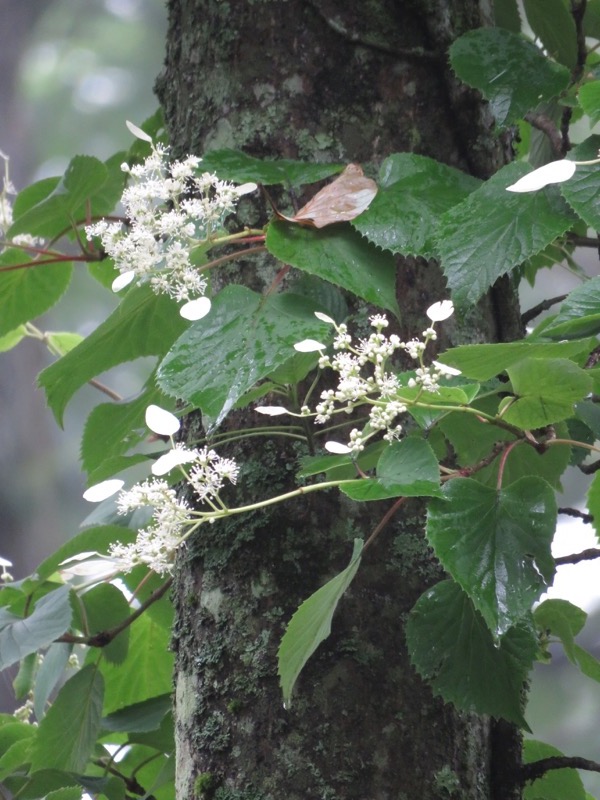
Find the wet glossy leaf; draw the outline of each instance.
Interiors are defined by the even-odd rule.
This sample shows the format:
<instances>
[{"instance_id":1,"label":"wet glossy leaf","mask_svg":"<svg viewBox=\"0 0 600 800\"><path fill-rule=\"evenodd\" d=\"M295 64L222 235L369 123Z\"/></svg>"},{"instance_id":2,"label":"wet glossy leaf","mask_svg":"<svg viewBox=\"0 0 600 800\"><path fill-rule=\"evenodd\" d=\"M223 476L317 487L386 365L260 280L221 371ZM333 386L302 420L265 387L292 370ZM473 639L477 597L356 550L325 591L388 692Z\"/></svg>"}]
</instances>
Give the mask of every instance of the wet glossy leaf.
<instances>
[{"instance_id":1,"label":"wet glossy leaf","mask_svg":"<svg viewBox=\"0 0 600 800\"><path fill-rule=\"evenodd\" d=\"M285 264L289 264L308 273L319 277L349 291L373 304L399 315L395 294L395 263L392 254L373 246L347 223L341 223L318 230L278 221L270 223L267 234L266 245L269 252Z\"/></svg>"},{"instance_id":2,"label":"wet glossy leaf","mask_svg":"<svg viewBox=\"0 0 600 800\"><path fill-rule=\"evenodd\" d=\"M328 637L331 631L332 618L338 603L354 577L360 564L360 557L363 545L361 540L355 539L352 557L348 567L328 582L302 603L289 622L278 651L278 673L286 707L290 707L292 691L297 678L306 663L322 641Z\"/></svg>"},{"instance_id":3,"label":"wet glossy leaf","mask_svg":"<svg viewBox=\"0 0 600 800\"><path fill-rule=\"evenodd\" d=\"M524 617L551 582L555 569L551 551L551 543L555 532L557 511L554 493L548 484L540 478L531 477L522 479L498 491L468 478L449 481L443 488L444 500L430 500L428 511L427 535L442 565L473 601L475 608L481 613L494 637L501 637Z\"/></svg>"},{"instance_id":4,"label":"wet glossy leaf","mask_svg":"<svg viewBox=\"0 0 600 800\"><path fill-rule=\"evenodd\" d=\"M252 181L266 185L281 184L292 187L317 182L340 172L344 169L345 164L319 164L296 161L288 159L257 159L238 150L228 149L208 151L203 158L201 166L203 170L216 173L220 178L237 183L242 183Z\"/></svg>"},{"instance_id":5,"label":"wet glossy leaf","mask_svg":"<svg viewBox=\"0 0 600 800\"><path fill-rule=\"evenodd\" d=\"M570 70L545 57L539 49L521 36L500 28L479 28L462 35L450 48L450 59L452 67L461 80L480 91L489 102L497 124L502 127L514 123L544 100L548 100L560 94L568 85L570 78Z\"/></svg>"},{"instance_id":6,"label":"wet glossy leaf","mask_svg":"<svg viewBox=\"0 0 600 800\"><path fill-rule=\"evenodd\" d=\"M370 206L352 225L373 243L392 252L431 258L437 254L433 232L442 213L460 202L472 191L480 185L480 181L460 171L429 158L409 153L399 153L388 157L381 166L379 179L380 189Z\"/></svg>"},{"instance_id":7,"label":"wet glossy leaf","mask_svg":"<svg viewBox=\"0 0 600 800\"><path fill-rule=\"evenodd\" d=\"M488 627L467 596L455 582L448 580L437 584L422 595L409 615L406 631L410 656L419 673L430 682L434 692L460 709L503 718L529 729L522 715L521 700L523 685L537 653L537 642L535 634L526 624L510 629L499 643L495 642Z\"/></svg>"},{"instance_id":8,"label":"wet glossy leaf","mask_svg":"<svg viewBox=\"0 0 600 800\"><path fill-rule=\"evenodd\" d=\"M505 189L531 170L524 163L512 163L502 168L492 177L460 203L443 214L437 230L437 247L454 301L459 305L470 305L476 302L500 277L543 250L574 223L575 215L571 215L554 187L539 192L517 193L509 192Z\"/></svg>"},{"instance_id":9,"label":"wet glossy leaf","mask_svg":"<svg viewBox=\"0 0 600 800\"><path fill-rule=\"evenodd\" d=\"M32 770L37 771L45 768L60 769L67 771L82 772L93 749L100 729L103 695L103 678L95 665L89 665L76 673L61 689L52 705L39 725L37 738L32 757Z\"/></svg>"},{"instance_id":10,"label":"wet glossy leaf","mask_svg":"<svg viewBox=\"0 0 600 800\"><path fill-rule=\"evenodd\" d=\"M315 305L301 296L289 294L271 295L265 298L241 286L233 285L224 289L215 299L210 314L193 324L175 343L170 352L160 365L157 380L160 387L173 397L182 398L201 408L207 419L216 427L240 397L275 369L287 362L294 353L294 344L306 338L313 338L326 341L331 337L332 328L314 317Z\"/></svg>"}]
</instances>

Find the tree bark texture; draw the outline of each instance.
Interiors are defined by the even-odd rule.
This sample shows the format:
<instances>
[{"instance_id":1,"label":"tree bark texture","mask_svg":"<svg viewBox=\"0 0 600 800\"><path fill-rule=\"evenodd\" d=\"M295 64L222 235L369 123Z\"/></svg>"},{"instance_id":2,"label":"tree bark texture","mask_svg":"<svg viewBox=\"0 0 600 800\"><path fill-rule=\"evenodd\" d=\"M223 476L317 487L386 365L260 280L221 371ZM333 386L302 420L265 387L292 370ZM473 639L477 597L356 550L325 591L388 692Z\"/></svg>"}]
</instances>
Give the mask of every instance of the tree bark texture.
<instances>
[{"instance_id":1,"label":"tree bark texture","mask_svg":"<svg viewBox=\"0 0 600 800\"><path fill-rule=\"evenodd\" d=\"M332 491L214 526L193 541L179 560L175 594L177 784L179 797L224 800L401 800L432 799L507 800L521 796L510 784L510 769L497 770L494 760L510 764L519 759L519 741L513 729L493 731L491 721L458 712L433 696L411 667L404 642L403 621L420 594L442 576L423 536L423 508L417 501L404 506L365 555L359 573L335 615L332 635L310 661L298 681L291 708L284 709L276 672L276 651L286 623L299 604L349 562L354 537L366 538L390 506L386 503L357 505ZM492 118L477 96L457 83L447 63L447 49L453 39L470 28L490 24L490 10L483 0L236 0L171 0L166 66L157 83L175 155L224 147L239 148L254 156L360 163L373 175L384 156L404 150L430 156L485 179L510 156L510 146L494 134ZM245 465L235 496L235 505L289 490L302 450L275 439L255 444L231 452ZM425 308L445 295L445 282L435 264L418 259L398 259L398 296L403 315L400 334L411 338L426 327ZM518 311L507 280L468 318L449 326L451 342L507 339L518 335ZM244 265L244 275L259 285L274 267L266 261L258 266ZM257 224L265 212L248 204L241 209L247 224ZM233 420L238 427L256 424L252 410Z\"/></svg>"}]
</instances>

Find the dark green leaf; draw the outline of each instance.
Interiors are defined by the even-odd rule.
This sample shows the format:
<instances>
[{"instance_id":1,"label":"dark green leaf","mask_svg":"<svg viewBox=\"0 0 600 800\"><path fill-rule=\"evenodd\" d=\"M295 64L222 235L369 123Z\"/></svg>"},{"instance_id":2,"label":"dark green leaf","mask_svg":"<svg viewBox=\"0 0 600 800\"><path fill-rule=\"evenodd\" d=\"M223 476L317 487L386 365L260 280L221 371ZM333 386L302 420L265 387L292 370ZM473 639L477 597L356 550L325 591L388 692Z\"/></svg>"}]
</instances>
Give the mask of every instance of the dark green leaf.
<instances>
[{"instance_id":1,"label":"dark green leaf","mask_svg":"<svg viewBox=\"0 0 600 800\"><path fill-rule=\"evenodd\" d=\"M386 488L393 487L400 490L399 494L410 496L436 496L440 491L440 479L438 462L430 446L422 438L410 437L391 444L384 449L377 465L377 476L380 483Z\"/></svg>"},{"instance_id":2,"label":"dark green leaf","mask_svg":"<svg viewBox=\"0 0 600 800\"><path fill-rule=\"evenodd\" d=\"M96 741L100 729L103 695L103 681L100 673L95 665L88 665L76 673L61 689L52 705L39 725L36 743L33 752L32 771L48 768L61 769L66 771L83 772Z\"/></svg>"},{"instance_id":3,"label":"dark green leaf","mask_svg":"<svg viewBox=\"0 0 600 800\"><path fill-rule=\"evenodd\" d=\"M268 251L285 264L289 264L343 288L379 307L387 309L399 315L399 311L395 297L395 263L392 255L371 245L347 223L331 225L319 230L277 221L269 224L266 241Z\"/></svg>"},{"instance_id":4,"label":"dark green leaf","mask_svg":"<svg viewBox=\"0 0 600 800\"><path fill-rule=\"evenodd\" d=\"M451 65L459 78L472 87L477 88L490 103L493 114L499 127L514 123L544 100L548 100L558 95L569 85L570 71L563 66L554 63L544 56L539 49L519 35L500 28L480 28L468 32L455 41L450 50Z\"/></svg>"},{"instance_id":5,"label":"dark green leaf","mask_svg":"<svg viewBox=\"0 0 600 800\"><path fill-rule=\"evenodd\" d=\"M600 39L600 0L588 0L583 21L583 28L586 36Z\"/></svg>"},{"instance_id":6,"label":"dark green leaf","mask_svg":"<svg viewBox=\"0 0 600 800\"><path fill-rule=\"evenodd\" d=\"M102 720L102 727L104 731L121 732L144 732L157 730L166 714L171 710L173 701L171 692L121 709L109 715Z\"/></svg>"},{"instance_id":7,"label":"dark green leaf","mask_svg":"<svg viewBox=\"0 0 600 800\"><path fill-rule=\"evenodd\" d=\"M497 644L483 619L457 584L448 580L437 584L422 595L409 615L406 631L410 656L419 673L430 682L434 692L461 709L503 718L529 729L522 715L521 696L524 682L537 653L537 640L532 630L525 624L512 628Z\"/></svg>"},{"instance_id":8,"label":"dark green leaf","mask_svg":"<svg viewBox=\"0 0 600 800\"><path fill-rule=\"evenodd\" d=\"M523 0L524 9L527 16L527 20L536 37L538 37L548 54L557 61L570 69L575 67L577 60L577 34L573 17L565 0Z\"/></svg>"},{"instance_id":9,"label":"dark green leaf","mask_svg":"<svg viewBox=\"0 0 600 800\"><path fill-rule=\"evenodd\" d=\"M554 492L543 479L532 477L523 479L498 491L468 478L449 480L443 489L444 499L429 501L427 535L442 565L469 596L496 638L501 637L524 617L551 582L555 569L551 551L551 543L555 532L557 511Z\"/></svg>"},{"instance_id":10,"label":"dark green leaf","mask_svg":"<svg viewBox=\"0 0 600 800\"><path fill-rule=\"evenodd\" d=\"M582 401L575 406L576 417L581 420L591 431L594 435L596 439L600 439L600 407L592 399ZM589 451L585 451L587 456ZM594 393L597 393L596 388Z\"/></svg>"},{"instance_id":11,"label":"dark green leaf","mask_svg":"<svg viewBox=\"0 0 600 800\"><path fill-rule=\"evenodd\" d=\"M130 290L115 311L79 345L40 374L39 382L46 392L47 401L61 426L65 407L75 392L90 380L113 366L143 356L163 356L188 324L180 317L177 305L170 298L155 295L147 285Z\"/></svg>"},{"instance_id":12,"label":"dark green leaf","mask_svg":"<svg viewBox=\"0 0 600 800\"><path fill-rule=\"evenodd\" d=\"M528 340L501 344L483 344L459 346L439 356L439 361L460 369L465 376L481 381L485 381L501 373L518 362L526 358L563 358L578 361L592 350L596 343L594 339L586 339L577 341L552 343L534 342Z\"/></svg>"},{"instance_id":13,"label":"dark green leaf","mask_svg":"<svg viewBox=\"0 0 600 800\"><path fill-rule=\"evenodd\" d=\"M592 515L593 519L592 523L597 537L600 541L600 472L596 471L594 475L587 493L587 505L589 513Z\"/></svg>"},{"instance_id":14,"label":"dark green leaf","mask_svg":"<svg viewBox=\"0 0 600 800\"><path fill-rule=\"evenodd\" d=\"M566 769L549 770L546 774L525 786L523 792L523 800L586 800L586 794L580 776L576 770L565 768ZM550 757L565 755L554 746L532 739L523 741L523 763L530 763Z\"/></svg>"},{"instance_id":15,"label":"dark green leaf","mask_svg":"<svg viewBox=\"0 0 600 800\"><path fill-rule=\"evenodd\" d=\"M215 428L219 424L238 399L260 380L270 375L273 370L287 362L294 353L293 345L306 338L327 339L331 336L331 326L321 322L314 316L315 306L305 298L290 294L272 295L265 298L241 286L232 285L225 288L215 299L210 314L192 325L175 343L158 370L158 384L165 392L199 406Z\"/></svg>"},{"instance_id":16,"label":"dark green leaf","mask_svg":"<svg viewBox=\"0 0 600 800\"><path fill-rule=\"evenodd\" d=\"M32 729L29 737L21 739L6 748L0 749L0 781L5 781L6 778L31 761L31 752L33 744L33 737L35 732L32 726L27 726Z\"/></svg>"},{"instance_id":17,"label":"dark green leaf","mask_svg":"<svg viewBox=\"0 0 600 800\"><path fill-rule=\"evenodd\" d=\"M72 648L69 644L58 642L53 644L49 647L39 668L35 685L33 698L34 702L34 711L38 722L42 719L46 711L46 705L51 694L64 674Z\"/></svg>"},{"instance_id":18,"label":"dark green leaf","mask_svg":"<svg viewBox=\"0 0 600 800\"><path fill-rule=\"evenodd\" d=\"M66 632L70 625L72 614L69 598L69 586L62 586L38 600L32 613L24 619L6 612L7 616L0 622L0 670L19 661L26 656L49 645L54 639Z\"/></svg>"},{"instance_id":19,"label":"dark green leaf","mask_svg":"<svg viewBox=\"0 0 600 800\"><path fill-rule=\"evenodd\" d=\"M505 408L503 415L504 421L527 431L564 420L573 415L575 403L585 397L591 391L592 381L583 369L567 359L543 359L527 358L506 369L511 381L513 391L517 399Z\"/></svg>"},{"instance_id":20,"label":"dark green leaf","mask_svg":"<svg viewBox=\"0 0 600 800\"><path fill-rule=\"evenodd\" d=\"M29 261L27 254L15 247L5 251L0 257L0 336L8 333L23 323L34 319L48 310L57 302L67 289L72 275L72 266L70 262L53 264L2 271L2 267L17 265Z\"/></svg>"},{"instance_id":21,"label":"dark green leaf","mask_svg":"<svg viewBox=\"0 0 600 800\"><path fill-rule=\"evenodd\" d=\"M227 149L209 151L204 155L201 166L202 171L215 172L220 178L237 183L254 182L266 185L281 184L292 187L317 182L340 172L344 169L345 164L319 164L283 159L271 160L267 159L263 160L255 158L238 150Z\"/></svg>"},{"instance_id":22,"label":"dark green leaf","mask_svg":"<svg viewBox=\"0 0 600 800\"><path fill-rule=\"evenodd\" d=\"M360 539L355 539L352 557L348 567L328 582L302 603L289 622L278 651L278 671L285 704L289 709L293 689L297 678L306 663L322 641L328 637L331 631L332 618L338 603L354 577L359 567L363 543Z\"/></svg>"},{"instance_id":23,"label":"dark green leaf","mask_svg":"<svg viewBox=\"0 0 600 800\"><path fill-rule=\"evenodd\" d=\"M15 218L14 222L7 232L7 237L12 238L16 235L24 233L47 238L52 238L71 228L73 221L86 218L86 202L100 190L108 179L108 168L101 162L92 156L76 156L69 164L63 176L52 191L42 200Z\"/></svg>"},{"instance_id":24,"label":"dark green leaf","mask_svg":"<svg viewBox=\"0 0 600 800\"><path fill-rule=\"evenodd\" d=\"M596 230L600 230L600 194L599 165L579 165L571 179L560 184L560 192L567 202L588 226ZM573 160L584 161L596 159L600 148L600 135L593 135L572 150L569 155Z\"/></svg>"},{"instance_id":25,"label":"dark green leaf","mask_svg":"<svg viewBox=\"0 0 600 800\"><path fill-rule=\"evenodd\" d=\"M494 14L496 27L503 28L517 34L521 32L521 20L517 0L495 0L494 5Z\"/></svg>"},{"instance_id":26,"label":"dark green leaf","mask_svg":"<svg viewBox=\"0 0 600 800\"><path fill-rule=\"evenodd\" d=\"M16 676L13 681L13 688L16 699L20 700L28 696L32 690L34 685L38 662L38 654L34 652L22 659Z\"/></svg>"},{"instance_id":27,"label":"dark green leaf","mask_svg":"<svg viewBox=\"0 0 600 800\"><path fill-rule=\"evenodd\" d=\"M589 117L592 124L596 124L600 119L600 81L596 80L585 84L580 87L578 94L579 101L582 108Z\"/></svg>"},{"instance_id":28,"label":"dark green leaf","mask_svg":"<svg viewBox=\"0 0 600 800\"><path fill-rule=\"evenodd\" d=\"M582 629L587 618L587 613L580 608L565 600L559 599L547 599L534 610L534 619L536 624L544 633L551 634L559 638L567 656L571 662L576 664L577 660L574 648L575 644L574 638Z\"/></svg>"},{"instance_id":29,"label":"dark green leaf","mask_svg":"<svg viewBox=\"0 0 600 800\"><path fill-rule=\"evenodd\" d=\"M456 303L460 305L475 303L494 283L498 278L512 270L532 256L542 251L573 224L574 218L556 193L557 189L525 193L507 192L506 188L531 169L524 164L515 162L505 166L462 202L443 214L437 233L437 245L444 272Z\"/></svg>"},{"instance_id":30,"label":"dark green leaf","mask_svg":"<svg viewBox=\"0 0 600 800\"><path fill-rule=\"evenodd\" d=\"M460 202L480 185L480 181L460 171L429 158L409 153L399 153L388 157L382 164L380 172L380 189L368 208L351 224L364 236L377 245L392 252L431 258L436 255L433 233L441 214Z\"/></svg>"}]
</instances>

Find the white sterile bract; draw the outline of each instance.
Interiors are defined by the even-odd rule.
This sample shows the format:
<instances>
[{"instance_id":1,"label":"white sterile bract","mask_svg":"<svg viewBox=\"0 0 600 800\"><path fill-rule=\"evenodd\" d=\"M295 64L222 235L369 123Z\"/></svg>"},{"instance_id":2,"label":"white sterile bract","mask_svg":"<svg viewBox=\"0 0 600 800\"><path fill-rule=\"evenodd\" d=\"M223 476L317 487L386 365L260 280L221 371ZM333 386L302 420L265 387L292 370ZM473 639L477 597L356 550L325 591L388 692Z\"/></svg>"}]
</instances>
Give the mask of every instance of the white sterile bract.
<instances>
[{"instance_id":1,"label":"white sterile bract","mask_svg":"<svg viewBox=\"0 0 600 800\"><path fill-rule=\"evenodd\" d=\"M255 408L255 411L261 414L271 416L277 416L287 414L289 413L287 409L281 406L259 406Z\"/></svg>"},{"instance_id":2,"label":"white sterile bract","mask_svg":"<svg viewBox=\"0 0 600 800\"><path fill-rule=\"evenodd\" d=\"M145 414L145 421L148 428L153 432L159 435L170 436L177 432L180 427L180 421L176 416L156 405L152 404L147 407Z\"/></svg>"},{"instance_id":3,"label":"white sterile bract","mask_svg":"<svg viewBox=\"0 0 600 800\"><path fill-rule=\"evenodd\" d=\"M88 238L99 237L103 247L121 273L133 273L138 283L149 282L154 292L165 294L180 302L186 302L204 295L207 284L192 262L191 253L194 248L207 242L222 228L225 218L234 211L240 197L256 188L256 184L247 184L237 187L208 172L197 174L201 159L191 155L180 161L169 162L167 149L158 143L152 143L152 153L141 165L122 164L122 170L130 175L130 182L123 192L122 201L128 225L102 220L85 228ZM133 279L127 277L114 281L113 290L118 291ZM140 129L129 127L139 137Z\"/></svg>"},{"instance_id":4,"label":"white sterile bract","mask_svg":"<svg viewBox=\"0 0 600 800\"><path fill-rule=\"evenodd\" d=\"M124 486L124 481L119 479L110 479L94 485L88 488L83 494L83 499L89 502L100 502L110 497L118 492Z\"/></svg>"},{"instance_id":5,"label":"white sterile bract","mask_svg":"<svg viewBox=\"0 0 600 800\"><path fill-rule=\"evenodd\" d=\"M294 349L298 352L314 352L321 351L326 349L325 345L318 341L313 339L306 339L294 344Z\"/></svg>"},{"instance_id":6,"label":"white sterile bract","mask_svg":"<svg viewBox=\"0 0 600 800\"><path fill-rule=\"evenodd\" d=\"M510 186L506 187L506 190L515 193L524 193L538 190L550 184L560 183L570 179L574 174L576 170L576 162L566 159L551 162L527 174Z\"/></svg>"},{"instance_id":7,"label":"white sterile bract","mask_svg":"<svg viewBox=\"0 0 600 800\"><path fill-rule=\"evenodd\" d=\"M383 439L390 442L400 437L403 429L396 419L407 411L408 405L402 398L402 386L398 376L386 368L395 351L402 350L418 363L413 376L405 382L405 386L432 393L437 392L440 378L458 374L455 370L437 362L427 367L423 362L423 354L428 342L438 338L433 324L448 318L454 311L451 301L442 301L431 306L426 312L433 325L423 331L422 338L403 343L396 334L385 336L382 330L388 326L387 317L378 314L369 319L375 331L354 345L345 324L334 324L336 331L333 347L334 356L323 354L319 360L319 367L333 369L339 375L337 388L324 390L315 409L315 422L322 424L328 422L332 415L343 412L350 413L362 405L370 405L368 421L363 430L352 429L347 444L330 441L324 445L329 452L358 454L363 450L367 441L379 431L384 431ZM303 407L302 415L307 417L309 410Z\"/></svg>"}]
</instances>

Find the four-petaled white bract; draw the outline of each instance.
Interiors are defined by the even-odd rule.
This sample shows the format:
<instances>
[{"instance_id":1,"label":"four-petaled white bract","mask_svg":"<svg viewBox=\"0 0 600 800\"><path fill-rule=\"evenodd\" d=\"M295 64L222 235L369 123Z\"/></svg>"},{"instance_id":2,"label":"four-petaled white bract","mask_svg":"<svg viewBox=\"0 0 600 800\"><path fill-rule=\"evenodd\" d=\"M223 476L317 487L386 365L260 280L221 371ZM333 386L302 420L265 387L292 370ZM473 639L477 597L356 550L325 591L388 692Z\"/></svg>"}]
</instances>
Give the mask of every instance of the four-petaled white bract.
<instances>
[{"instance_id":1,"label":"four-petaled white bract","mask_svg":"<svg viewBox=\"0 0 600 800\"><path fill-rule=\"evenodd\" d=\"M197 453L187 450L183 448L179 449L176 448L169 451L158 458L153 464L151 468L152 474L156 476L161 476L166 474L171 471L174 467L196 460Z\"/></svg>"},{"instance_id":2,"label":"four-petaled white bract","mask_svg":"<svg viewBox=\"0 0 600 800\"><path fill-rule=\"evenodd\" d=\"M334 320L329 316L321 312L316 311L318 312L314 312L315 317L316 317L320 320L326 323L334 325L336 324Z\"/></svg>"},{"instance_id":3,"label":"four-petaled white bract","mask_svg":"<svg viewBox=\"0 0 600 800\"><path fill-rule=\"evenodd\" d=\"M258 188L256 183L248 182L236 187L237 194L241 196L250 193L254 191Z\"/></svg>"},{"instance_id":4,"label":"four-petaled white bract","mask_svg":"<svg viewBox=\"0 0 600 800\"><path fill-rule=\"evenodd\" d=\"M518 193L524 193L538 190L550 184L563 182L571 178L576 170L576 162L566 159L554 161L543 166L524 176L515 183L505 189L508 191Z\"/></svg>"},{"instance_id":5,"label":"four-petaled white bract","mask_svg":"<svg viewBox=\"0 0 600 800\"><path fill-rule=\"evenodd\" d=\"M180 316L191 321L199 320L208 314L211 308L211 300L207 297L204 296L186 303L180 308Z\"/></svg>"},{"instance_id":6,"label":"four-petaled white bract","mask_svg":"<svg viewBox=\"0 0 600 800\"><path fill-rule=\"evenodd\" d=\"M131 283L134 279L136 274L134 270L130 270L122 273L118 276L114 280L111 287L113 292L117 292L124 288Z\"/></svg>"},{"instance_id":7,"label":"four-petaled white bract","mask_svg":"<svg viewBox=\"0 0 600 800\"><path fill-rule=\"evenodd\" d=\"M91 486L83 494L83 498L90 502L100 502L110 497L118 492L124 486L124 481L119 479L110 479Z\"/></svg>"},{"instance_id":8,"label":"four-petaled white bract","mask_svg":"<svg viewBox=\"0 0 600 800\"><path fill-rule=\"evenodd\" d=\"M283 415L289 413L287 409L281 406L259 406L255 408L255 411L261 414L273 416Z\"/></svg>"},{"instance_id":9,"label":"four-petaled white bract","mask_svg":"<svg viewBox=\"0 0 600 800\"><path fill-rule=\"evenodd\" d=\"M426 312L427 317L433 322L437 322L444 321L452 315L454 311L454 307L452 301L448 300L442 300L444 301L439 301L431 305Z\"/></svg>"},{"instance_id":10,"label":"four-petaled white bract","mask_svg":"<svg viewBox=\"0 0 600 800\"><path fill-rule=\"evenodd\" d=\"M299 352L311 352L320 351L325 349L325 345L313 339L306 339L294 344L294 349Z\"/></svg>"},{"instance_id":11,"label":"four-petaled white bract","mask_svg":"<svg viewBox=\"0 0 600 800\"><path fill-rule=\"evenodd\" d=\"M140 128L133 123L127 120L126 125L130 132L137 138L144 141L151 143L153 142L152 138Z\"/></svg>"},{"instance_id":12,"label":"four-petaled white bract","mask_svg":"<svg viewBox=\"0 0 600 800\"><path fill-rule=\"evenodd\" d=\"M344 444L339 442L333 441L329 441L325 443L324 448L330 453L342 455L352 453L351 448Z\"/></svg>"},{"instance_id":13,"label":"four-petaled white bract","mask_svg":"<svg viewBox=\"0 0 600 800\"><path fill-rule=\"evenodd\" d=\"M147 407L145 414L145 421L148 428L156 434L170 436L177 432L180 427L180 420L174 415L156 405L151 405Z\"/></svg>"}]
</instances>

